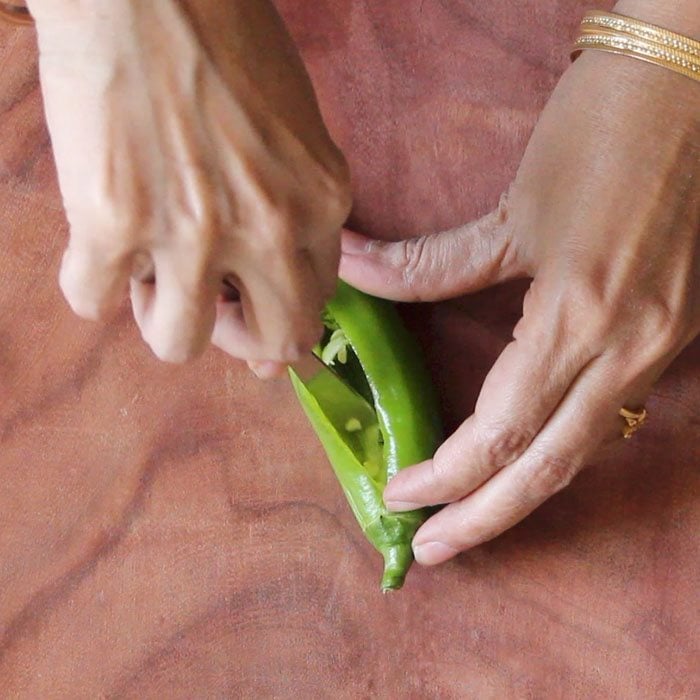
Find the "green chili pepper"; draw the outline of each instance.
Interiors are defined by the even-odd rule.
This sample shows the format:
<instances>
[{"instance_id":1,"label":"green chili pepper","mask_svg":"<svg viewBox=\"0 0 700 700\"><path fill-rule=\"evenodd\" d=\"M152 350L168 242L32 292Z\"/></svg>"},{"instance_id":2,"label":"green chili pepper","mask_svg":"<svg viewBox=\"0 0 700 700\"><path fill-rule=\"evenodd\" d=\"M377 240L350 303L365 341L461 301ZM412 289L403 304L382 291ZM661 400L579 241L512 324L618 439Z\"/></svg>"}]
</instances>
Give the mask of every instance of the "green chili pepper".
<instances>
[{"instance_id":1,"label":"green chili pepper","mask_svg":"<svg viewBox=\"0 0 700 700\"><path fill-rule=\"evenodd\" d=\"M290 375L299 400L322 444L356 518L366 536L384 558L384 570L381 585L383 591L400 588L413 559L411 543L414 534L427 515L425 509L403 513L391 513L385 508L382 496L387 482L402 468L431 457L438 444L441 432L435 397L416 344L405 328L391 303L368 296L340 281L337 293L327 305L324 320L328 332L316 352L330 369L320 368L312 377L303 379L290 367Z\"/></svg>"}]
</instances>

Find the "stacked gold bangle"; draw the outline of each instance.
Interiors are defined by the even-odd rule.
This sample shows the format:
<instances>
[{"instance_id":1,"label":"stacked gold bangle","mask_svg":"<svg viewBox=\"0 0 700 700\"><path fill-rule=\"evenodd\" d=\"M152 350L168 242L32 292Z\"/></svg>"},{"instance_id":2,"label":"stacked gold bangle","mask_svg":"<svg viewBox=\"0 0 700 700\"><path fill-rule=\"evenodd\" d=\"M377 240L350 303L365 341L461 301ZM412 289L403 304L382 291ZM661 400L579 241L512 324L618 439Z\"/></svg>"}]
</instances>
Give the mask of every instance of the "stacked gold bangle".
<instances>
[{"instance_id":1,"label":"stacked gold bangle","mask_svg":"<svg viewBox=\"0 0 700 700\"><path fill-rule=\"evenodd\" d=\"M669 31L660 27L624 16L601 11L590 11L585 14L580 26L580 32L572 50L572 58L576 57L582 49L594 49L626 55L664 67L696 80L700 81L700 41Z\"/></svg>"}]
</instances>

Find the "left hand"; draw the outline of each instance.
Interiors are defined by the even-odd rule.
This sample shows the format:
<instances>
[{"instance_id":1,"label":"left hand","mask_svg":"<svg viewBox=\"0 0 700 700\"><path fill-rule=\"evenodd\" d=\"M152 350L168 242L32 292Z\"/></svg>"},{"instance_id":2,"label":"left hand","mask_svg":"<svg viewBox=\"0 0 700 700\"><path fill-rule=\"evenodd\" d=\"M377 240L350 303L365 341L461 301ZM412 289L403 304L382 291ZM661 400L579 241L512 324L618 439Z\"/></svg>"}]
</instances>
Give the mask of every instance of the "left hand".
<instances>
[{"instance_id":1,"label":"left hand","mask_svg":"<svg viewBox=\"0 0 700 700\"><path fill-rule=\"evenodd\" d=\"M621 56L587 51L566 71L541 116L515 179L496 210L476 222L442 233L394 243L375 241L350 233L344 234L341 277L371 294L403 301L439 300L470 292L516 277L534 277L513 337L486 378L474 412L437 451L432 459L401 471L384 490L388 508L400 511L433 504L449 504L426 522L413 539L416 558L421 564L436 564L503 532L569 483L603 442L621 437L623 422L618 409L640 407L657 378L700 329L700 84L666 70Z\"/></svg>"}]
</instances>

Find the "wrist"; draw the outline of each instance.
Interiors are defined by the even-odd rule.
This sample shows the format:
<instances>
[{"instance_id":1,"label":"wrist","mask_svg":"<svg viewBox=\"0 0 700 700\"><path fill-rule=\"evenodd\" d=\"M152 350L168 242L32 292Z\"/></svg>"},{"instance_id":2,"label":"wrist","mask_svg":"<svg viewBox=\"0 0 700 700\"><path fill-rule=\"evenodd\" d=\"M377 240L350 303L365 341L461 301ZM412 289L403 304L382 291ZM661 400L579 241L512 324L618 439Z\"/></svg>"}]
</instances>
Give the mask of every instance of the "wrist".
<instances>
[{"instance_id":1,"label":"wrist","mask_svg":"<svg viewBox=\"0 0 700 700\"><path fill-rule=\"evenodd\" d=\"M657 25L663 28L695 39L700 40L700 2L696 0L619 0L613 8L613 12L631 17L635 19Z\"/></svg>"}]
</instances>

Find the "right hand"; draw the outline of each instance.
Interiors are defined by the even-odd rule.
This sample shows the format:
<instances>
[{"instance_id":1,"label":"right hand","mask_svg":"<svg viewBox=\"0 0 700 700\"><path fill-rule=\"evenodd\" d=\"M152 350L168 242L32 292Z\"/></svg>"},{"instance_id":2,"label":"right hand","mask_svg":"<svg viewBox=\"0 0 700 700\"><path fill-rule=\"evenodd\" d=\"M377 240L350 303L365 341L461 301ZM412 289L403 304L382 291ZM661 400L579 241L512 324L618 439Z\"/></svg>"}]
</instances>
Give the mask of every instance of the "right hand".
<instances>
[{"instance_id":1,"label":"right hand","mask_svg":"<svg viewBox=\"0 0 700 700\"><path fill-rule=\"evenodd\" d=\"M98 319L119 303L129 287L134 314L143 336L160 359L181 362L203 350L209 340L233 356L253 361L291 362L313 346L321 333L320 310L335 288L339 255L339 230L350 209L349 176L345 160L325 129L309 78L278 14L267 0L160 0L151 3L140 0L29 0L38 31L43 96L70 233L60 275L61 288L74 311L85 318ZM224 279L237 287L241 300L228 301L221 294Z\"/></svg>"}]
</instances>

